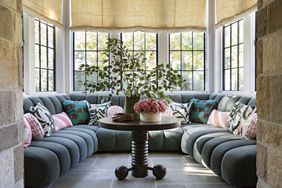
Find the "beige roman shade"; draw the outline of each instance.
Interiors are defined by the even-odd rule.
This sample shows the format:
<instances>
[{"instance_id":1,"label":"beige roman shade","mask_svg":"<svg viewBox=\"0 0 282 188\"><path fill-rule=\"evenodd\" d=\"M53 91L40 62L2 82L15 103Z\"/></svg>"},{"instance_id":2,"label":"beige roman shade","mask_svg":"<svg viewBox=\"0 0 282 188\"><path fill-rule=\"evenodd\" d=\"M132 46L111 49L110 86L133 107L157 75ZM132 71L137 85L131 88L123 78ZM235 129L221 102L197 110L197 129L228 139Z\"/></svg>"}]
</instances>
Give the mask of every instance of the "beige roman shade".
<instances>
[{"instance_id":1,"label":"beige roman shade","mask_svg":"<svg viewBox=\"0 0 282 188\"><path fill-rule=\"evenodd\" d=\"M216 26L220 26L225 24L243 15L248 12L256 9L257 4L257 0L216 0Z\"/></svg>"},{"instance_id":2,"label":"beige roman shade","mask_svg":"<svg viewBox=\"0 0 282 188\"><path fill-rule=\"evenodd\" d=\"M63 25L62 20L62 15L63 1L61 0L23 0L23 9L24 11L49 23L51 23L55 25L60 27Z\"/></svg>"},{"instance_id":3,"label":"beige roman shade","mask_svg":"<svg viewBox=\"0 0 282 188\"><path fill-rule=\"evenodd\" d=\"M185 29L200 30L205 30L206 0L71 0L71 29L74 30L90 29L101 30L173 30Z\"/></svg>"}]
</instances>

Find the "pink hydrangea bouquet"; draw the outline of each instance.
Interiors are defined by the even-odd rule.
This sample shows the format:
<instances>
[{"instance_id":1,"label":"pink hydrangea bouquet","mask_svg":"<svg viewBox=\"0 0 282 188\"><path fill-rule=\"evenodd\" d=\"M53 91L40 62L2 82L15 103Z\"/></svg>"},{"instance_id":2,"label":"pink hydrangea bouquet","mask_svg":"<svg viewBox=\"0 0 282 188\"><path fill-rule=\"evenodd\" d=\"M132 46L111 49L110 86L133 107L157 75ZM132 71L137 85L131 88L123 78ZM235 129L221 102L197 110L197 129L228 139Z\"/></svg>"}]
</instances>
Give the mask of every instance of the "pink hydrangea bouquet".
<instances>
[{"instance_id":1,"label":"pink hydrangea bouquet","mask_svg":"<svg viewBox=\"0 0 282 188\"><path fill-rule=\"evenodd\" d=\"M150 99L146 99L138 101L134 106L134 110L138 113L160 113L165 112L168 107L166 102L165 101L151 98Z\"/></svg>"}]
</instances>

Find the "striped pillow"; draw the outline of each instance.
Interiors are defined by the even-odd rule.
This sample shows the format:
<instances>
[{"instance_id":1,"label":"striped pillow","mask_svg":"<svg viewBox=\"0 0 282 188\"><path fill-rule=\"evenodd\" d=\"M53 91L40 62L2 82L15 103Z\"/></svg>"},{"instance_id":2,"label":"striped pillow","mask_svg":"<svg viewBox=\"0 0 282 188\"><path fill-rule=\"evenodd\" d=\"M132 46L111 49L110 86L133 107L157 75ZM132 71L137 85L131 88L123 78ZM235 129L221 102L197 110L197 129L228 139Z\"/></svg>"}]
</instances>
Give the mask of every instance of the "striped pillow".
<instances>
[{"instance_id":1,"label":"striped pillow","mask_svg":"<svg viewBox=\"0 0 282 188\"><path fill-rule=\"evenodd\" d=\"M213 110L209 117L207 124L218 127L225 128L226 130L227 121L229 113L230 112L224 112L217 110Z\"/></svg>"},{"instance_id":2,"label":"striped pillow","mask_svg":"<svg viewBox=\"0 0 282 188\"><path fill-rule=\"evenodd\" d=\"M68 127L73 126L73 125L70 119L66 113L64 112L61 113L53 115L52 116L54 120L54 125L55 131L57 131L66 127Z\"/></svg>"},{"instance_id":3,"label":"striped pillow","mask_svg":"<svg viewBox=\"0 0 282 188\"><path fill-rule=\"evenodd\" d=\"M41 140L43 139L45 134L44 135L44 131L40 123L35 116L30 113L26 113L28 114L24 114L24 118L26 119L30 126L32 131L32 139L35 140Z\"/></svg>"},{"instance_id":4,"label":"striped pillow","mask_svg":"<svg viewBox=\"0 0 282 188\"><path fill-rule=\"evenodd\" d=\"M24 133L23 137L24 141L24 147L28 147L31 143L32 137L32 131L30 125L26 119L24 118L23 117L24 125Z\"/></svg>"}]
</instances>

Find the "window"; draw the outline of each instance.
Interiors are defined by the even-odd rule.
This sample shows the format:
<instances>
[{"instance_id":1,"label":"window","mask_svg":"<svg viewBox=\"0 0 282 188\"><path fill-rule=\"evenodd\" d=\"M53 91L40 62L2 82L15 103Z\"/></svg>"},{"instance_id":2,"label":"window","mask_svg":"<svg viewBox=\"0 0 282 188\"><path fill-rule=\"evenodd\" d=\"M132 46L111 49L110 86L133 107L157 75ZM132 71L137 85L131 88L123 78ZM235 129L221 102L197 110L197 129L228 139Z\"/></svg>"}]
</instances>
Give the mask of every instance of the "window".
<instances>
[{"instance_id":1,"label":"window","mask_svg":"<svg viewBox=\"0 0 282 188\"><path fill-rule=\"evenodd\" d=\"M147 60L145 65L144 66L145 69L147 70L151 70L156 67L157 63L157 52L158 54L157 45L157 34L153 33L137 32L129 32L127 33L123 33L121 34L121 38L124 44L127 48L127 49L133 53L136 52L143 50L145 51Z\"/></svg>"},{"instance_id":2,"label":"window","mask_svg":"<svg viewBox=\"0 0 282 188\"><path fill-rule=\"evenodd\" d=\"M243 23L244 23L243 19L238 21L230 24L223 27L223 90L236 91L241 91L245 88L243 83L244 79L244 53L243 55L244 47L244 28Z\"/></svg>"},{"instance_id":3,"label":"window","mask_svg":"<svg viewBox=\"0 0 282 188\"><path fill-rule=\"evenodd\" d=\"M55 91L55 28L54 26L47 23L38 19L35 19L35 91L39 92L44 91Z\"/></svg>"},{"instance_id":4,"label":"window","mask_svg":"<svg viewBox=\"0 0 282 188\"><path fill-rule=\"evenodd\" d=\"M73 86L75 91L83 91L85 90L84 83L86 79L87 79L94 82L98 82L98 74L94 74L94 73L89 77L87 78L83 72L79 70L80 65L83 64L93 65L93 64L98 66L102 64L98 62L103 62L108 58L103 53L108 50L107 49L106 43L109 36L109 34L107 33L101 33L85 31L81 31L83 32L74 32L73 35L73 50L74 48L73 55L73 64L74 70L73 74L74 84Z\"/></svg>"},{"instance_id":5,"label":"window","mask_svg":"<svg viewBox=\"0 0 282 188\"><path fill-rule=\"evenodd\" d=\"M170 65L173 69L178 71L183 77L186 81L181 88L175 88L180 90L196 90L198 91L205 90L205 34L202 32L184 32L182 33L174 33L169 35L169 57Z\"/></svg>"}]
</instances>

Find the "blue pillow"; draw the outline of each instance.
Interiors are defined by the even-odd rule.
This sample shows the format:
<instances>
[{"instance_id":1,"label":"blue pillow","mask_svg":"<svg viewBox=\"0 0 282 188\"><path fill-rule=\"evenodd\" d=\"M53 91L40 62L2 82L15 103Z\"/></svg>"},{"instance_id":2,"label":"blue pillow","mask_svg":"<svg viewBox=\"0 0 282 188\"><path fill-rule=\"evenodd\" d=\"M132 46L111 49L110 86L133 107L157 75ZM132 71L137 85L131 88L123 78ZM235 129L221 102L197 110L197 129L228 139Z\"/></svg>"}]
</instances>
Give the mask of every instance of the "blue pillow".
<instances>
[{"instance_id":1,"label":"blue pillow","mask_svg":"<svg viewBox=\"0 0 282 188\"><path fill-rule=\"evenodd\" d=\"M193 104L191 112L191 116L190 117L192 122L202 123L206 124L211 113L213 109L216 109L218 102L214 100L202 100L194 98L190 100Z\"/></svg>"}]
</instances>

